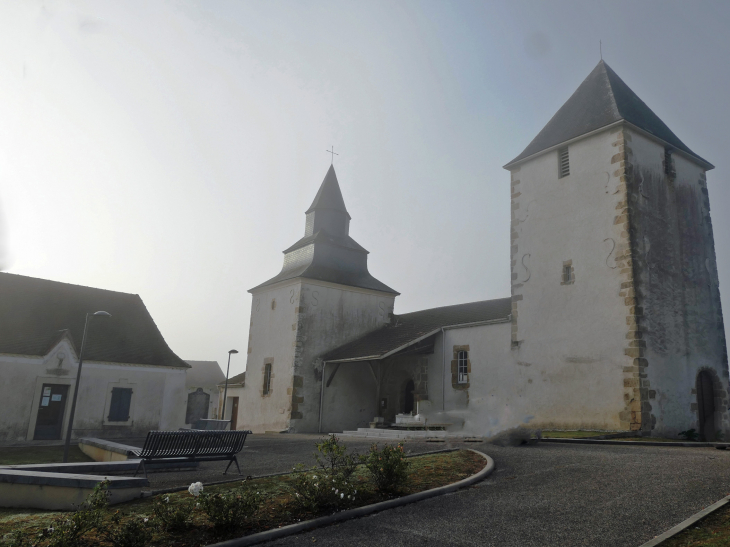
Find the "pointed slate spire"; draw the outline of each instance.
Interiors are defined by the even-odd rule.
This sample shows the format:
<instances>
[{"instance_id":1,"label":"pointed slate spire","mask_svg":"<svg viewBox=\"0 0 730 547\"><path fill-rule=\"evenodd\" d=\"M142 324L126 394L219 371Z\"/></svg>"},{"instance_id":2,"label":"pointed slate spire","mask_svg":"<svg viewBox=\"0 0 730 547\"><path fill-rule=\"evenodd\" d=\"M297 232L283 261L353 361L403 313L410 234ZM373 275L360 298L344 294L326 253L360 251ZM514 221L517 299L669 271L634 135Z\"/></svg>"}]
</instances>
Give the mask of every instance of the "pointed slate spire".
<instances>
[{"instance_id":1,"label":"pointed slate spire","mask_svg":"<svg viewBox=\"0 0 730 547\"><path fill-rule=\"evenodd\" d=\"M305 235L296 243L284 251L284 264L279 274L248 292L253 292L263 287L298 277L326 281L342 285L364 288L391 294L400 294L373 277L368 271L367 262L368 252L349 236L349 223L351 218L346 208L333 166L330 166L312 204L306 213Z\"/></svg>"},{"instance_id":2,"label":"pointed slate spire","mask_svg":"<svg viewBox=\"0 0 730 547\"><path fill-rule=\"evenodd\" d=\"M349 224L351 217L347 211L334 168L331 164L311 206L306 212L305 236L310 236L322 230L334 236L341 237L347 236L349 232Z\"/></svg>"},{"instance_id":3,"label":"pointed slate spire","mask_svg":"<svg viewBox=\"0 0 730 547\"><path fill-rule=\"evenodd\" d=\"M333 165L331 165L310 207L306 212L308 214L316 210L325 209L333 210L343 212L350 220L351 218L346 208Z\"/></svg>"},{"instance_id":4,"label":"pointed slate spire","mask_svg":"<svg viewBox=\"0 0 730 547\"><path fill-rule=\"evenodd\" d=\"M693 157L711 168L711 164L690 150L666 125L621 79L602 59L573 94L521 154L506 165L507 168L528 157L580 136L622 120L628 122Z\"/></svg>"}]
</instances>

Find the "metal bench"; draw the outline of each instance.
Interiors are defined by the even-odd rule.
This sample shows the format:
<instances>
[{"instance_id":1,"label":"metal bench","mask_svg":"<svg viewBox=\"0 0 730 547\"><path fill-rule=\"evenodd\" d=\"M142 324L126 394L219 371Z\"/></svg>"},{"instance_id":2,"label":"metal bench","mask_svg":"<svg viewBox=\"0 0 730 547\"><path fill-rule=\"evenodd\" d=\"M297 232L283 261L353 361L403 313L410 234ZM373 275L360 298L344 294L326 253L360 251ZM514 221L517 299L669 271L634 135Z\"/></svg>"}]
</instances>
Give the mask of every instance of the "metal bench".
<instances>
[{"instance_id":1,"label":"metal bench","mask_svg":"<svg viewBox=\"0 0 730 547\"><path fill-rule=\"evenodd\" d=\"M148 432L143 448L134 454L140 458L140 462L135 471L134 477L142 469L147 477L145 463L159 462L173 459L183 461L192 461L196 462L230 460L224 472L226 474L231 464L235 462L240 476L241 472L236 455L242 450L247 436L252 431L212 431L184 430L182 431L152 431Z\"/></svg>"}]
</instances>

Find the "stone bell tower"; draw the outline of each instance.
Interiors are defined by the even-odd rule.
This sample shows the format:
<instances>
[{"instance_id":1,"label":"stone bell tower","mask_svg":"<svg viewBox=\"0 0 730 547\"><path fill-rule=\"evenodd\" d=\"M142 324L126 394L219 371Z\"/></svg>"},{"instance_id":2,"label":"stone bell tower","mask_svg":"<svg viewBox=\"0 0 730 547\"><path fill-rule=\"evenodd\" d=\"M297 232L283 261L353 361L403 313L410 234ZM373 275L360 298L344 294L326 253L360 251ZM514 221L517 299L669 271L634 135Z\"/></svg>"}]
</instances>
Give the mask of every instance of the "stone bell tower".
<instances>
[{"instance_id":1,"label":"stone bell tower","mask_svg":"<svg viewBox=\"0 0 730 547\"><path fill-rule=\"evenodd\" d=\"M238 421L239 427L260 431L317 432L318 426L322 367L318 357L333 348L348 342L387 323L398 293L369 274L367 263L368 252L349 236L350 216L345 205L334 168L330 166L313 202L306 212L304 237L284 251L284 266L279 274L249 291L253 298L244 395ZM351 393L342 394L353 398L353 412L358 412L358 391L354 385Z\"/></svg>"},{"instance_id":2,"label":"stone bell tower","mask_svg":"<svg viewBox=\"0 0 730 547\"><path fill-rule=\"evenodd\" d=\"M720 300L706 174L714 166L688 148L605 62L601 61L525 150L505 167L511 174L511 199L512 349L517 362L534 364L541 370L542 392L535 402L546 426L627 430L675 437L679 431L695 428L709 441L720 430L728 431L728 361Z\"/></svg>"}]
</instances>

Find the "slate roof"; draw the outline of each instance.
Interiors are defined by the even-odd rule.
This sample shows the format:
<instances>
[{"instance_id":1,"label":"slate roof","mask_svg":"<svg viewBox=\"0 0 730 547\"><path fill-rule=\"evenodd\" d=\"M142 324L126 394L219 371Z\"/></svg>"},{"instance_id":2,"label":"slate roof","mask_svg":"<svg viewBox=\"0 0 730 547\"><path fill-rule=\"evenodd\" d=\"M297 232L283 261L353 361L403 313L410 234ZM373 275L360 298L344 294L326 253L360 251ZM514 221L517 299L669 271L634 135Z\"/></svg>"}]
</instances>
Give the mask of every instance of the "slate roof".
<instances>
[{"instance_id":1,"label":"slate roof","mask_svg":"<svg viewBox=\"0 0 730 547\"><path fill-rule=\"evenodd\" d=\"M397 349L411 344L442 327L502 319L507 319L511 313L511 298L504 298L435 308L394 316L390 324L342 346L334 349L322 356L322 360L329 361L380 359Z\"/></svg>"},{"instance_id":2,"label":"slate roof","mask_svg":"<svg viewBox=\"0 0 730 547\"><path fill-rule=\"evenodd\" d=\"M333 165L331 165L316 195L314 200L309 208L305 213L306 214L319 209L327 209L341 211L351 218L347 211L334 169Z\"/></svg>"},{"instance_id":3,"label":"slate roof","mask_svg":"<svg viewBox=\"0 0 730 547\"><path fill-rule=\"evenodd\" d=\"M228 379L228 386L235 385L245 385L245 378L246 372L244 372L234 376ZM217 385L221 386L221 387L225 386L225 379Z\"/></svg>"},{"instance_id":4,"label":"slate roof","mask_svg":"<svg viewBox=\"0 0 730 547\"><path fill-rule=\"evenodd\" d=\"M82 340L85 319L87 312L108 311L112 318L96 318L91 320L87 333L87 345L84 351L84 360L178 367L186 369L190 367L169 348L141 299L138 295L93 288L0 272L0 353L9 354L41 356L46 355L64 335L62 329L68 329L67 333L78 355Z\"/></svg>"},{"instance_id":5,"label":"slate roof","mask_svg":"<svg viewBox=\"0 0 730 547\"><path fill-rule=\"evenodd\" d=\"M689 149L666 125L623 81L602 59L579 87L521 154L504 166L506 168L528 157L572 139L622 120L626 121L666 142L712 168L711 164Z\"/></svg>"},{"instance_id":6,"label":"slate roof","mask_svg":"<svg viewBox=\"0 0 730 547\"><path fill-rule=\"evenodd\" d=\"M341 233L331 233L337 231L337 226L329 225L330 230L315 228L313 222L310 230L318 229L314 234L306 235L285 251L284 265L280 273L263 283L252 288L249 292L286 280L301 278L325 281L348 286L369 289L398 295L398 292L373 277L369 272L367 266L368 251L356 242L348 233L349 227L345 224L340 225ZM341 218L341 213L351 218L346 209L334 168L330 166L313 202L306 214L322 215L325 219L332 215ZM287 258L293 255L296 259L289 263ZM315 220L309 217L307 222Z\"/></svg>"}]
</instances>

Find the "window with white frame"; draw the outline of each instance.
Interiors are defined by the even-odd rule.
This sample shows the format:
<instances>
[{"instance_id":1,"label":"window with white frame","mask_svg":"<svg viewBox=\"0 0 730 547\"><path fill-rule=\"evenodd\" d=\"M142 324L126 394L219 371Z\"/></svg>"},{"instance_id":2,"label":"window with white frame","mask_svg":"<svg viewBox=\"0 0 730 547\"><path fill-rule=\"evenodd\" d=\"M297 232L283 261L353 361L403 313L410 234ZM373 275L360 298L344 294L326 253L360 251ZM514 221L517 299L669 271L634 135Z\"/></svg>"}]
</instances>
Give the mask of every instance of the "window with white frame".
<instances>
[{"instance_id":1,"label":"window with white frame","mask_svg":"<svg viewBox=\"0 0 730 547\"><path fill-rule=\"evenodd\" d=\"M468 352L463 350L458 352L457 359L458 383L463 384L468 383Z\"/></svg>"}]
</instances>

